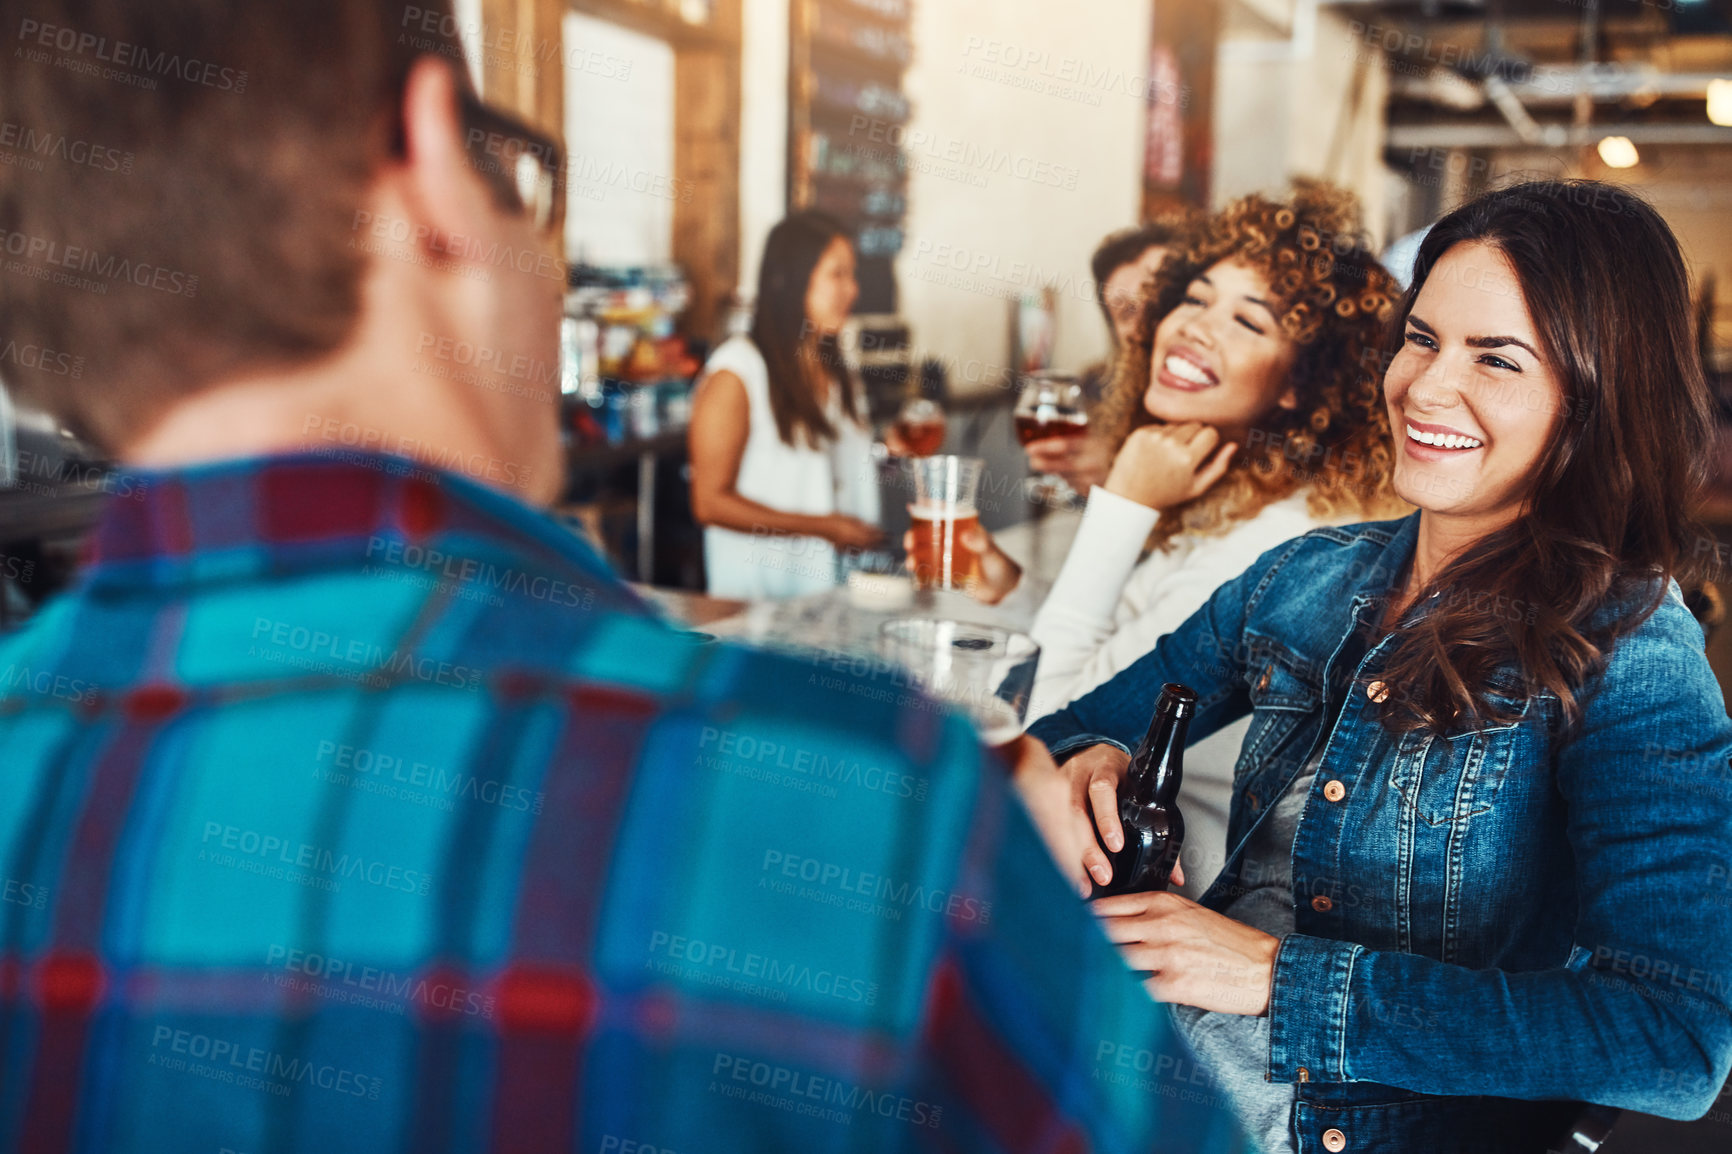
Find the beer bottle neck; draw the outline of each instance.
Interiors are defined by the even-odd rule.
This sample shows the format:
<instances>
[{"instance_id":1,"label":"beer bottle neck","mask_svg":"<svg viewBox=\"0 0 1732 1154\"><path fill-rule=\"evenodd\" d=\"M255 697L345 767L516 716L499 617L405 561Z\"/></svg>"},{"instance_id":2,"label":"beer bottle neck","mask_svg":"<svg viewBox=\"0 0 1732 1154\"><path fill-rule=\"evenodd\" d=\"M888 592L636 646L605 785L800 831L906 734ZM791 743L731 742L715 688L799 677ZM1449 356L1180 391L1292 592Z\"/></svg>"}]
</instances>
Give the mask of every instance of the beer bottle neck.
<instances>
[{"instance_id":1,"label":"beer bottle neck","mask_svg":"<svg viewBox=\"0 0 1732 1154\"><path fill-rule=\"evenodd\" d=\"M1163 701L1133 761L1130 771L1132 775L1131 795L1140 805L1171 801L1176 794L1182 770L1182 752L1184 748L1190 710L1182 707L1166 708L1168 703Z\"/></svg>"}]
</instances>

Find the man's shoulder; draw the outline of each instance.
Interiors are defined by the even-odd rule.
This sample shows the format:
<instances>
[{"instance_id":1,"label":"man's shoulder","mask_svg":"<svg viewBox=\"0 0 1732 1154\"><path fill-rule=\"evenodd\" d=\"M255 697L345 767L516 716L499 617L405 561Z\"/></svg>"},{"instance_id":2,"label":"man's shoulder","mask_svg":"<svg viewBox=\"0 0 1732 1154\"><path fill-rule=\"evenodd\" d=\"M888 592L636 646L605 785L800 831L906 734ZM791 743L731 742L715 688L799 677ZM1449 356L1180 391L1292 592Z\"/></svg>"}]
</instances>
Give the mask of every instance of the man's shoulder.
<instances>
[{"instance_id":1,"label":"man's shoulder","mask_svg":"<svg viewBox=\"0 0 1732 1154\"><path fill-rule=\"evenodd\" d=\"M276 723L293 728L297 709L329 726L332 708L391 709L394 702L414 702L419 726L467 729L480 717L537 701L557 703L578 726L618 713L647 724L675 714L731 749L742 741L755 757L798 761L800 773L826 759L910 760L956 759L972 739L967 723L920 692L900 668L879 658L838 651L773 652L715 640L611 603L549 605L581 588L536 587L473 602L410 582L380 580L354 572L246 591L204 590L174 602L107 603L78 590L62 596L19 630L0 638L0 719L46 709L87 716L125 707L137 691L173 689L209 715L279 701ZM180 623L176 650L147 661L139 646L171 616ZM863 764L843 770L845 776L872 768Z\"/></svg>"}]
</instances>

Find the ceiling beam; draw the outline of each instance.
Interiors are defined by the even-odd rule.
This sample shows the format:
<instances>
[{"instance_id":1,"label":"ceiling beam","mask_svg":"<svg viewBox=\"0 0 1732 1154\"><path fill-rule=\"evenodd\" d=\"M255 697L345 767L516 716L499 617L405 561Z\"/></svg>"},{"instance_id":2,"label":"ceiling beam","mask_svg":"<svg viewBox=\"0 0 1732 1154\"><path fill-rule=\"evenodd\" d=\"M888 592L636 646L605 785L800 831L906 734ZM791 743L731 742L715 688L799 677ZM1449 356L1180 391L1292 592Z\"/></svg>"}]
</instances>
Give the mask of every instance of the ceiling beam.
<instances>
[{"instance_id":1,"label":"ceiling beam","mask_svg":"<svg viewBox=\"0 0 1732 1154\"><path fill-rule=\"evenodd\" d=\"M1610 135L1625 136L1638 145L1732 145L1732 129L1708 124L1606 124L1593 124L1584 135L1563 124L1541 125L1542 147L1580 147ZM1389 126L1384 144L1388 150L1435 149L1519 149L1535 147L1510 125L1493 123L1446 123Z\"/></svg>"}]
</instances>

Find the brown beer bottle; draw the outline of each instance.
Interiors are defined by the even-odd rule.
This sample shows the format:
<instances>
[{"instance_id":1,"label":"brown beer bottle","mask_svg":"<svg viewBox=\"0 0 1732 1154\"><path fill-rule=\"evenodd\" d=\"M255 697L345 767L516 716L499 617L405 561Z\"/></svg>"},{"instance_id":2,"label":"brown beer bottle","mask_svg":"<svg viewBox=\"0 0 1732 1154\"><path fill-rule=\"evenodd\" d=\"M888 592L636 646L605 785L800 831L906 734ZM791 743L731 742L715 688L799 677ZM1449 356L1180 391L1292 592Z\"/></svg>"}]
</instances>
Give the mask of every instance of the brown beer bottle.
<instances>
[{"instance_id":1,"label":"brown beer bottle","mask_svg":"<svg viewBox=\"0 0 1732 1154\"><path fill-rule=\"evenodd\" d=\"M1124 835L1124 847L1116 853L1107 849L1097 825L1094 836L1112 866L1112 878L1105 886L1095 883L1090 898L1133 892L1163 891L1167 888L1182 847L1184 827L1177 800L1182 778L1182 760L1189 720L1195 711L1197 697L1192 688L1169 682L1162 687L1151 724L1130 763L1118 789L1118 812Z\"/></svg>"}]
</instances>

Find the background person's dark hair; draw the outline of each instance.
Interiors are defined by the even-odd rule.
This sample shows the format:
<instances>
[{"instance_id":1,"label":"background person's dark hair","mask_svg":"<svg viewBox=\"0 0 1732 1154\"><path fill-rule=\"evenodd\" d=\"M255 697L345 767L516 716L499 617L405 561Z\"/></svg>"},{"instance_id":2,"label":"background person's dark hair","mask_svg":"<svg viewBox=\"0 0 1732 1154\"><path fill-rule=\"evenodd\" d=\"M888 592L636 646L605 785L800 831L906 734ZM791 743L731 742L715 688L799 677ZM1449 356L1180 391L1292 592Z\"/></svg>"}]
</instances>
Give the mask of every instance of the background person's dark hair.
<instances>
[{"instance_id":1,"label":"background person's dark hair","mask_svg":"<svg viewBox=\"0 0 1732 1154\"><path fill-rule=\"evenodd\" d=\"M137 48L126 60L81 70L9 55L0 73L0 120L131 158L127 168L49 160L37 170L0 165L0 252L21 236L30 273L0 273L0 342L32 343L84 361L80 377L8 365L9 383L109 445L147 423L168 404L240 369L304 362L334 351L351 334L359 314L366 234L354 227L369 179L389 153L405 80L416 57L434 52L462 65L448 0L419 0L436 31L405 26L407 8L393 0L23 0L8 5L5 32L14 49L35 49L44 28ZM152 88L110 79L106 69L154 81ZM166 61L199 61L195 69L170 67ZM47 54L80 58L56 44Z\"/></svg>"},{"instance_id":2,"label":"background person's dark hair","mask_svg":"<svg viewBox=\"0 0 1732 1154\"><path fill-rule=\"evenodd\" d=\"M1497 724L1515 715L1492 694L1492 673L1511 660L1521 672L1523 695L1548 690L1560 699L1567 728L1582 715L1578 694L1600 669L1617 639L1636 628L1666 596L1666 579L1693 573L1696 528L1689 510L1706 476L1713 421L1694 333L1686 267L1673 232L1646 202L1617 186L1585 181L1523 183L1484 195L1445 216L1420 247L1402 322L1443 254L1459 243L1484 242L1508 258L1564 402L1556 433L1536 464L1526 511L1510 525L1475 545L1435 577L1420 599L1439 593L1438 607L1398 634L1383 678L1403 691L1388 702L1384 722L1397 730L1425 729L1438 733L1470 724ZM1521 604L1523 612L1496 612L1486 606Z\"/></svg>"},{"instance_id":3,"label":"background person's dark hair","mask_svg":"<svg viewBox=\"0 0 1732 1154\"><path fill-rule=\"evenodd\" d=\"M1091 275L1094 283L1096 299L1111 332L1115 332L1112 314L1106 299L1106 283L1119 269L1136 262L1151 248L1177 246L1187 241L1203 221L1203 215L1190 209L1163 214L1144 224L1109 234L1095 250L1091 259Z\"/></svg>"},{"instance_id":4,"label":"background person's dark hair","mask_svg":"<svg viewBox=\"0 0 1732 1154\"><path fill-rule=\"evenodd\" d=\"M837 238L853 242L849 231L836 219L813 209L791 214L769 231L761 264L751 338L768 365L770 405L782 440L792 447L800 437L815 446L836 437L836 431L809 382L813 368L829 376L839 390L844 414L858 418L855 384L845 365L836 336L818 334L806 315L806 301L812 275L825 251Z\"/></svg>"}]
</instances>

